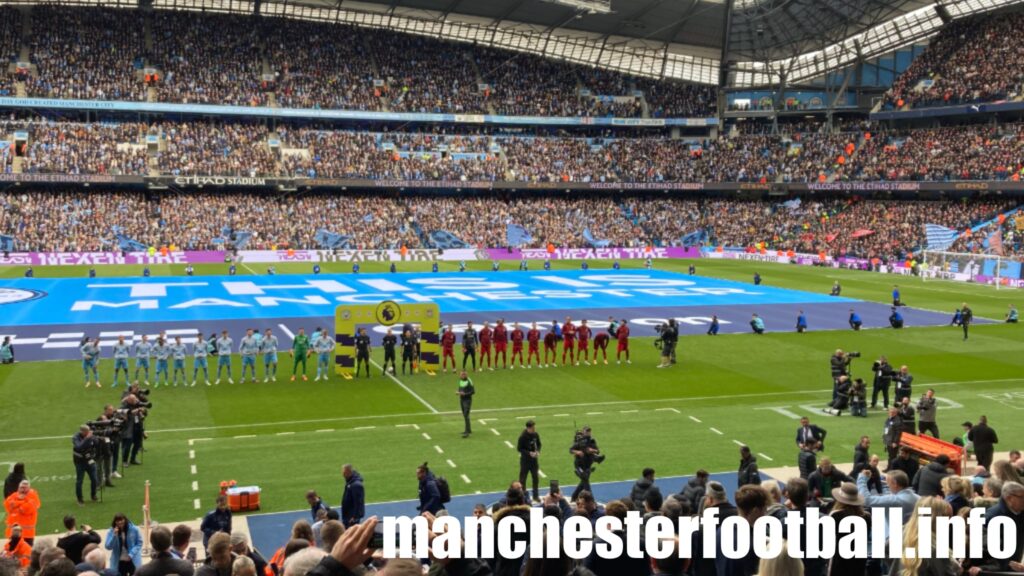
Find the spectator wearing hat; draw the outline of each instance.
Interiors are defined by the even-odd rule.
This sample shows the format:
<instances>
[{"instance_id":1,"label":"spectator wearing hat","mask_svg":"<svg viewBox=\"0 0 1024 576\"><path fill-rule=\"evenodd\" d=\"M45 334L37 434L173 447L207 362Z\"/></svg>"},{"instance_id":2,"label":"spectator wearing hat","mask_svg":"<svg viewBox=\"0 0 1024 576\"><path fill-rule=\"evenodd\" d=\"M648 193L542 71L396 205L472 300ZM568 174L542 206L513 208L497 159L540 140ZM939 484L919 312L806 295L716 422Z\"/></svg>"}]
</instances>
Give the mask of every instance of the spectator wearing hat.
<instances>
[{"instance_id":1,"label":"spectator wearing hat","mask_svg":"<svg viewBox=\"0 0 1024 576\"><path fill-rule=\"evenodd\" d=\"M864 497L859 493L856 485L851 482L843 482L840 486L832 489L830 494L835 502L830 515L835 522L836 530L835 538L837 542L850 533L839 529L843 519L850 517L858 517L863 518L870 529L871 518L864 508ZM837 555L829 561L827 568L827 576L864 576L868 559L862 558L844 559Z\"/></svg>"},{"instance_id":2,"label":"spectator wearing hat","mask_svg":"<svg viewBox=\"0 0 1024 576\"><path fill-rule=\"evenodd\" d=\"M705 495L698 514L702 516L708 508L716 508L720 522L726 518L738 515L737 508L729 502L724 486L719 481L707 481ZM693 553L692 572L695 576L713 576L717 574L713 550L704 550L704 537L703 533L704 527L692 533L691 544Z\"/></svg>"}]
</instances>

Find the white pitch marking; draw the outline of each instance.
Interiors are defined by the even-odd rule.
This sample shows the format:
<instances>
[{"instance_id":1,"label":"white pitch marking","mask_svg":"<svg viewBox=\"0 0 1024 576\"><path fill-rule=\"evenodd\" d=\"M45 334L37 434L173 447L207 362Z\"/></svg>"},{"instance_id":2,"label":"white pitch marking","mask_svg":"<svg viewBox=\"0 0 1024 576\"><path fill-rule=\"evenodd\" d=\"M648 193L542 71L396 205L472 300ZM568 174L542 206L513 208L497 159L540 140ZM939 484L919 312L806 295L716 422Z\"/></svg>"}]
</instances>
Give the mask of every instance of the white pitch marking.
<instances>
[{"instance_id":1,"label":"white pitch marking","mask_svg":"<svg viewBox=\"0 0 1024 576\"><path fill-rule=\"evenodd\" d=\"M195 457L195 451L193 450L189 450L189 457L190 459L194 459Z\"/></svg>"},{"instance_id":2,"label":"white pitch marking","mask_svg":"<svg viewBox=\"0 0 1024 576\"><path fill-rule=\"evenodd\" d=\"M778 413L788 418L800 420L801 416L800 415L791 411L787 409L789 407L783 406L781 407L773 407L755 408L755 410L768 411L773 411Z\"/></svg>"},{"instance_id":3,"label":"white pitch marking","mask_svg":"<svg viewBox=\"0 0 1024 576\"><path fill-rule=\"evenodd\" d=\"M518 420L525 420L534 419L537 417L533 416L518 416L514 418Z\"/></svg>"},{"instance_id":4,"label":"white pitch marking","mask_svg":"<svg viewBox=\"0 0 1024 576\"><path fill-rule=\"evenodd\" d=\"M507 440L504 441L508 448L512 449L516 448L515 447L512 443Z\"/></svg>"},{"instance_id":5,"label":"white pitch marking","mask_svg":"<svg viewBox=\"0 0 1024 576\"><path fill-rule=\"evenodd\" d=\"M770 457L763 453L760 453L759 451L758 455L764 458L769 461L773 461L773 458Z\"/></svg>"},{"instance_id":6,"label":"white pitch marking","mask_svg":"<svg viewBox=\"0 0 1024 576\"><path fill-rule=\"evenodd\" d=\"M542 471L543 470L538 469L538 475L542 478L547 478L546 474Z\"/></svg>"},{"instance_id":7,"label":"white pitch marking","mask_svg":"<svg viewBox=\"0 0 1024 576\"><path fill-rule=\"evenodd\" d=\"M434 445L434 449L440 454L444 454L444 452L440 446L436 445Z\"/></svg>"},{"instance_id":8,"label":"white pitch marking","mask_svg":"<svg viewBox=\"0 0 1024 576\"><path fill-rule=\"evenodd\" d=\"M678 409L670 407L666 407L668 408L659 408L654 411L671 411L676 413L679 414L681 413Z\"/></svg>"},{"instance_id":9,"label":"white pitch marking","mask_svg":"<svg viewBox=\"0 0 1024 576\"><path fill-rule=\"evenodd\" d=\"M601 412L588 412L585 414L590 415L602 415L605 413Z\"/></svg>"},{"instance_id":10,"label":"white pitch marking","mask_svg":"<svg viewBox=\"0 0 1024 576\"><path fill-rule=\"evenodd\" d=\"M334 432L334 429L319 429L314 432L321 433L325 433Z\"/></svg>"},{"instance_id":11,"label":"white pitch marking","mask_svg":"<svg viewBox=\"0 0 1024 576\"><path fill-rule=\"evenodd\" d=\"M197 467L194 463L192 466L191 464L191 474L193 474L193 475L197 474Z\"/></svg>"},{"instance_id":12,"label":"white pitch marking","mask_svg":"<svg viewBox=\"0 0 1024 576\"><path fill-rule=\"evenodd\" d=\"M285 432L280 432L275 435L280 436L292 435L296 433L291 431L287 431Z\"/></svg>"},{"instance_id":13,"label":"white pitch marking","mask_svg":"<svg viewBox=\"0 0 1024 576\"><path fill-rule=\"evenodd\" d=\"M500 432L493 428L491 428L492 433L493 433L498 436L500 436Z\"/></svg>"},{"instance_id":14,"label":"white pitch marking","mask_svg":"<svg viewBox=\"0 0 1024 576\"><path fill-rule=\"evenodd\" d=\"M457 467L455 463L450 459L448 459L447 462L450 467L455 468Z\"/></svg>"},{"instance_id":15,"label":"white pitch marking","mask_svg":"<svg viewBox=\"0 0 1024 576\"><path fill-rule=\"evenodd\" d=\"M199 508L200 510L201 506L200 499L196 498L198 499L194 499L194 509L198 510Z\"/></svg>"},{"instance_id":16,"label":"white pitch marking","mask_svg":"<svg viewBox=\"0 0 1024 576\"><path fill-rule=\"evenodd\" d=\"M720 435L725 435L721 431L713 427L711 427L710 430Z\"/></svg>"},{"instance_id":17,"label":"white pitch marking","mask_svg":"<svg viewBox=\"0 0 1024 576\"><path fill-rule=\"evenodd\" d=\"M467 475L463 474L462 473L461 477L463 481L467 484L470 484L471 482L471 481Z\"/></svg>"},{"instance_id":18,"label":"white pitch marking","mask_svg":"<svg viewBox=\"0 0 1024 576\"><path fill-rule=\"evenodd\" d=\"M356 427L352 429L354 430L367 430L374 429L377 427L375 426L364 426L360 427Z\"/></svg>"},{"instance_id":19,"label":"white pitch marking","mask_svg":"<svg viewBox=\"0 0 1024 576\"><path fill-rule=\"evenodd\" d=\"M199 489L198 481L193 481L192 484L192 490L194 491L198 491Z\"/></svg>"},{"instance_id":20,"label":"white pitch marking","mask_svg":"<svg viewBox=\"0 0 1024 576\"><path fill-rule=\"evenodd\" d=\"M570 416L570 414L554 414L553 417L566 417Z\"/></svg>"},{"instance_id":21,"label":"white pitch marking","mask_svg":"<svg viewBox=\"0 0 1024 576\"><path fill-rule=\"evenodd\" d=\"M431 438L427 433L423 432L422 435L424 438L425 439L429 441Z\"/></svg>"},{"instance_id":22,"label":"white pitch marking","mask_svg":"<svg viewBox=\"0 0 1024 576\"><path fill-rule=\"evenodd\" d=\"M633 410L623 410L619 412L624 414L628 413L636 413L640 411L635 409Z\"/></svg>"},{"instance_id":23,"label":"white pitch marking","mask_svg":"<svg viewBox=\"0 0 1024 576\"><path fill-rule=\"evenodd\" d=\"M234 436L235 439L239 439L256 438L256 435L238 435Z\"/></svg>"},{"instance_id":24,"label":"white pitch marking","mask_svg":"<svg viewBox=\"0 0 1024 576\"><path fill-rule=\"evenodd\" d=\"M697 423L701 423L703 422L699 419L693 416L689 416L689 418L693 421Z\"/></svg>"},{"instance_id":25,"label":"white pitch marking","mask_svg":"<svg viewBox=\"0 0 1024 576\"><path fill-rule=\"evenodd\" d=\"M434 414L438 414L439 411L410 388L402 382L394 375L390 372L385 372L386 377L390 379L412 396ZM375 368L382 370L381 366L372 359L369 361Z\"/></svg>"},{"instance_id":26,"label":"white pitch marking","mask_svg":"<svg viewBox=\"0 0 1024 576\"><path fill-rule=\"evenodd\" d=\"M745 444L737 440L733 439L732 441L739 446L745 446Z\"/></svg>"}]
</instances>

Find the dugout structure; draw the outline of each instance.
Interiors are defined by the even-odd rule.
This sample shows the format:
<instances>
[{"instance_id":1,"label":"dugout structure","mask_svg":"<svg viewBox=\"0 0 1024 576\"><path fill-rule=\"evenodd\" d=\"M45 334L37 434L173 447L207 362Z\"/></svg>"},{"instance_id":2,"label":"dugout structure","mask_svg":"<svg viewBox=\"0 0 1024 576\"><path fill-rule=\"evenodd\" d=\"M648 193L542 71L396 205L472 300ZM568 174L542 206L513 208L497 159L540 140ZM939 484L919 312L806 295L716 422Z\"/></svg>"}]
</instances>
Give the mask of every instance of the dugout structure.
<instances>
[{"instance_id":1,"label":"dugout structure","mask_svg":"<svg viewBox=\"0 0 1024 576\"><path fill-rule=\"evenodd\" d=\"M393 328L395 336L400 338L404 325L414 325L420 328L420 357L417 364L418 369L434 375L439 366L440 312L439 307L436 303L402 304L392 301L384 301L374 304L344 304L337 307L335 313L335 373L346 379L351 379L355 368L355 337L359 327L370 328L380 325ZM401 362L400 344L396 351L397 361Z\"/></svg>"}]
</instances>

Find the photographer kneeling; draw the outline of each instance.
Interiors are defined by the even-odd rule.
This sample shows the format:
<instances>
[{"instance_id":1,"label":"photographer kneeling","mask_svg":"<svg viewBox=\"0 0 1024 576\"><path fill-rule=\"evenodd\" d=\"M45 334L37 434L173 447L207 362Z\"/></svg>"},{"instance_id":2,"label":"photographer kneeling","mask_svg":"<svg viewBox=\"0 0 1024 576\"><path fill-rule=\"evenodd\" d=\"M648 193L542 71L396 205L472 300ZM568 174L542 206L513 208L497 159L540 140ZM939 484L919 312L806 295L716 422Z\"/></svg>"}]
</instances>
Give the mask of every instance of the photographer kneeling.
<instances>
[{"instance_id":1,"label":"photographer kneeling","mask_svg":"<svg viewBox=\"0 0 1024 576\"><path fill-rule=\"evenodd\" d=\"M72 437L73 451L73 459L76 470L76 482L75 487L77 500L80 505L84 505L82 490L84 476L88 474L90 482L91 501L98 501L97 494L98 484L97 480L96 459L98 452L98 443L89 426L83 424L77 433Z\"/></svg>"},{"instance_id":2,"label":"photographer kneeling","mask_svg":"<svg viewBox=\"0 0 1024 576\"><path fill-rule=\"evenodd\" d=\"M823 409L823 412L836 416L841 416L842 411L848 408L850 404L851 387L852 387L849 377L845 375L839 377L834 388L834 397L833 401L828 408Z\"/></svg>"},{"instance_id":3,"label":"photographer kneeling","mask_svg":"<svg viewBox=\"0 0 1024 576\"><path fill-rule=\"evenodd\" d=\"M660 347L661 351L661 363L656 367L661 368L668 367L676 363L675 350L678 339L678 328L675 319L669 319L666 324L662 324L656 328L660 336L655 342L655 346Z\"/></svg>"}]
</instances>

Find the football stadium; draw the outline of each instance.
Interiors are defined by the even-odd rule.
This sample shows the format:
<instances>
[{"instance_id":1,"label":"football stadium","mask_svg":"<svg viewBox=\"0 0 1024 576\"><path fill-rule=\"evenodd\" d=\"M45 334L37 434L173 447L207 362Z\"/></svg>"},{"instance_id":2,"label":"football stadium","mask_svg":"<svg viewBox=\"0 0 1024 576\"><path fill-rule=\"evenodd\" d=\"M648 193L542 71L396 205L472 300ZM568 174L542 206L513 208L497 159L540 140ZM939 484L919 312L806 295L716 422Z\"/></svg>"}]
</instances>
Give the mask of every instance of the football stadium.
<instances>
[{"instance_id":1,"label":"football stadium","mask_svg":"<svg viewBox=\"0 0 1024 576\"><path fill-rule=\"evenodd\" d=\"M113 0L0 0L0 382L0 468L5 476L0 576L347 576L351 574L483 576L969 576L1024 573L1024 337L1017 314L1024 297L1024 2L1008 0ZM498 529L497 549L473 559L476 539L449 538L466 557L382 553L389 538L403 537L385 517L484 519ZM855 541L880 555L793 555L820 516L834 520L814 538ZM564 531L586 525L586 552L544 543L549 527L502 537L502 529L537 515ZM679 528L709 514L737 518L747 546L734 553L732 527ZM973 545L925 558L923 540L948 538ZM758 523L784 521L765 541L788 553L756 553ZM600 545L635 540L641 549L599 553ZM434 524L416 535L437 543L447 535ZM854 523L879 529L861 537Z\"/></svg>"}]
</instances>

